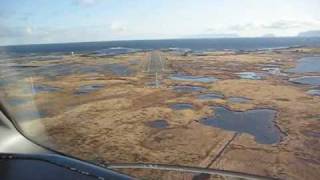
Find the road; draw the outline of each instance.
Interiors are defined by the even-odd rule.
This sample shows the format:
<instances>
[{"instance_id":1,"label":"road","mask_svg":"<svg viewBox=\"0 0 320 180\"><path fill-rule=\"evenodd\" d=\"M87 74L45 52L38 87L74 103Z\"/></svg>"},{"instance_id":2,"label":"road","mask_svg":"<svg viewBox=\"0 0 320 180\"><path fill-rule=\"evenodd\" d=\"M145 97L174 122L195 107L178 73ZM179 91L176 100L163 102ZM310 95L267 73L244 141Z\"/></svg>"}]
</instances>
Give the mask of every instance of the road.
<instances>
[{"instance_id":1,"label":"road","mask_svg":"<svg viewBox=\"0 0 320 180\"><path fill-rule=\"evenodd\" d=\"M162 76L163 71L164 73L164 61L160 54L160 52L156 51L152 51L148 58L147 67L146 65L147 71L146 69L147 73L148 73L154 77L154 84L156 88L160 87L160 80L159 80Z\"/></svg>"}]
</instances>

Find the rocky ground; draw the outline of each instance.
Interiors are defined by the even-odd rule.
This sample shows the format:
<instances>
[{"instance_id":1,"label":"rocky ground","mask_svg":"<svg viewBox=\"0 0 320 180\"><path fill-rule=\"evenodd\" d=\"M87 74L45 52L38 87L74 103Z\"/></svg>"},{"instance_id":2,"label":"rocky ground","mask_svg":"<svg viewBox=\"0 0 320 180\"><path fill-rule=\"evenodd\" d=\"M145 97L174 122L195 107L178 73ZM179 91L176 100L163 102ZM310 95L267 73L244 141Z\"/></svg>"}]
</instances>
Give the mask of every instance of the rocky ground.
<instances>
[{"instance_id":1,"label":"rocky ground","mask_svg":"<svg viewBox=\"0 0 320 180\"><path fill-rule=\"evenodd\" d=\"M46 145L64 153L101 164L112 162L143 162L172 164L213 168L237 171L283 179L317 179L320 175L320 97L310 95L305 92L314 86L293 83L288 80L301 74L286 71L296 65L299 58L320 55L320 49L312 48L293 48L280 50L247 52L224 51L199 54L182 54L175 52L156 52L162 58L163 69L156 75L147 71L150 64L150 52L141 52L111 57L99 57L78 55L72 56L64 56L62 60L25 62L24 66L33 67L51 67L57 65L78 69L68 73L62 71L52 76L33 74L33 78L22 78L18 84L10 84L5 87L2 95L8 99L13 98L28 99L27 103L17 103L12 105L12 111L17 114L22 110L40 112L41 119L35 118L24 120L28 115L22 114L15 118L20 119L21 125L29 136ZM215 115L215 109L211 107L224 107L235 112L244 112L257 109L271 109L277 112L271 125L278 133L272 135L279 136L279 141L271 143L256 142L254 134L206 125L200 120ZM178 178L192 179L192 175L177 175L157 171L127 170L123 172L139 177L158 177L154 179L174 179ZM221 94L220 98L200 98L198 96L210 93ZM189 76L194 80L178 80L171 77L176 74ZM229 97L239 97L249 99L245 102L231 102ZM180 102L191 106L186 108L175 109L171 107ZM241 78L239 73L254 72L254 77L250 74ZM160 82L158 87L154 86L155 79ZM202 80L205 76L216 79ZM307 74L319 75L320 71ZM275 68L279 69L271 72L269 68ZM161 124L154 124L157 120Z\"/></svg>"}]
</instances>

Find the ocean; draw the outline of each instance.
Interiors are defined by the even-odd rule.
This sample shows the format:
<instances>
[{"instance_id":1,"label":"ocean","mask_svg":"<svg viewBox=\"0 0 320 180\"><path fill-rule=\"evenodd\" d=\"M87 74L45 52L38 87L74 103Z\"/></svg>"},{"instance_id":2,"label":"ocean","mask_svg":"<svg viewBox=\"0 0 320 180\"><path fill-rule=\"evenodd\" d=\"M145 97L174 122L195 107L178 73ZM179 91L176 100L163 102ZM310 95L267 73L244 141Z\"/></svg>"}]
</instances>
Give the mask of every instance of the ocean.
<instances>
[{"instance_id":1,"label":"ocean","mask_svg":"<svg viewBox=\"0 0 320 180\"><path fill-rule=\"evenodd\" d=\"M320 37L309 38L297 37L288 37L286 38L230 38L208 39L181 39L159 40L141 40L119 41L90 42L71 43L49 44L24 45L6 46L0 46L0 53L2 56L27 55L55 53L60 53L65 54L73 52L76 53L88 53L109 51L107 52L118 51L122 48L131 51L130 49L148 50L172 48L187 49L194 51L219 50L239 50L248 51L262 49L286 48L288 47L305 46L320 47Z\"/></svg>"}]
</instances>

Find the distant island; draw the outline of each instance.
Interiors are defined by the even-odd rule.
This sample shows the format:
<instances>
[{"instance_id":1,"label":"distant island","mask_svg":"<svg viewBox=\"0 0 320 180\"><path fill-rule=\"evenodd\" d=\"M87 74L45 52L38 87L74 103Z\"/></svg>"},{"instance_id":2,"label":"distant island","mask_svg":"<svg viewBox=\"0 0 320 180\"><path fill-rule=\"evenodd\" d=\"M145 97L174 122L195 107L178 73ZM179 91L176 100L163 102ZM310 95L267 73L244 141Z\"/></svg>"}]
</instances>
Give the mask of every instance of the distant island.
<instances>
[{"instance_id":1,"label":"distant island","mask_svg":"<svg viewBox=\"0 0 320 180\"><path fill-rule=\"evenodd\" d=\"M315 31L309 31L301 32L296 36L303 37L320 37L320 30L313 30Z\"/></svg>"}]
</instances>

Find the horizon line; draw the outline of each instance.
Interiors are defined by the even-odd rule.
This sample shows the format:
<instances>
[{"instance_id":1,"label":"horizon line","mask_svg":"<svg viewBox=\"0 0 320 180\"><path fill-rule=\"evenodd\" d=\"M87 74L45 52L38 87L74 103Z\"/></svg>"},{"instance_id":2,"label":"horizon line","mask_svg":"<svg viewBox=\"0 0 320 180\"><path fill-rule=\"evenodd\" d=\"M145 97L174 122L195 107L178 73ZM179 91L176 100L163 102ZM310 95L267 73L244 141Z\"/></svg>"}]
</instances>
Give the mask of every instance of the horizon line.
<instances>
[{"instance_id":1,"label":"horizon line","mask_svg":"<svg viewBox=\"0 0 320 180\"><path fill-rule=\"evenodd\" d=\"M158 38L142 39L126 39L112 40L108 40L88 41L78 41L60 42L40 43L30 43L14 44L0 45L0 47L20 46L40 45L47 45L64 44L68 44L87 43L93 43L112 42L116 42L135 41L152 41L171 40L192 40L211 39L241 39L248 38L252 39L257 38L268 39L287 38L320 38L320 36L276 36L272 37L256 36L252 37L248 36L242 36L244 37L239 36L237 37L193 37L187 38L183 37L179 38L180 37L174 38L162 38L156 39Z\"/></svg>"}]
</instances>

